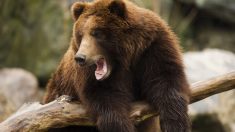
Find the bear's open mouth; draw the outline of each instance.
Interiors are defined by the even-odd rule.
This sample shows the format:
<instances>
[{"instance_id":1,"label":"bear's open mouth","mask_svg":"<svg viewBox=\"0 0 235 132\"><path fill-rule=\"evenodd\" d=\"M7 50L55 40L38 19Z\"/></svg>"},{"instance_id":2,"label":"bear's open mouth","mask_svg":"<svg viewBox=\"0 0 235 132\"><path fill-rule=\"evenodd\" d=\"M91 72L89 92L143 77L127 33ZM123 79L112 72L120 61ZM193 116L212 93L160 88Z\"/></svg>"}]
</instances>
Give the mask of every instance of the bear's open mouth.
<instances>
[{"instance_id":1,"label":"bear's open mouth","mask_svg":"<svg viewBox=\"0 0 235 132\"><path fill-rule=\"evenodd\" d=\"M104 58L100 58L96 61L95 65L96 64L95 76L97 80L103 80L109 76L110 72L110 68L107 62Z\"/></svg>"}]
</instances>

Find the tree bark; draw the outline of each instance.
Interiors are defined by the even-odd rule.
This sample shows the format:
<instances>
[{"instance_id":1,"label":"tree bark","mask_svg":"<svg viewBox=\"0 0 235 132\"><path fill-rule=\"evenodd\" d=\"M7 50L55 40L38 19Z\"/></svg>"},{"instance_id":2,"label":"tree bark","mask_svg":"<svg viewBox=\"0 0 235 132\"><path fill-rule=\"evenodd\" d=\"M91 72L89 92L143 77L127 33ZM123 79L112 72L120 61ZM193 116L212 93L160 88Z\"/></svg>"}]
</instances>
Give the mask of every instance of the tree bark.
<instances>
[{"instance_id":1,"label":"tree bark","mask_svg":"<svg viewBox=\"0 0 235 132\"><path fill-rule=\"evenodd\" d=\"M64 95L60 97L56 100L50 103L43 105L39 104L38 102L25 104L14 114L6 120L0 124L0 130L6 132L10 131L11 132L19 132L23 131L26 132L45 131L50 128L54 128L63 127L71 125L88 126L93 126L95 125L90 119L83 105L78 102L73 102L69 96ZM226 91L230 90L235 88L235 72L227 74L211 79L193 84L191 88L192 88L192 92L190 100L190 104L196 102L213 95ZM137 124L142 121L154 116L158 116L158 113L153 111L149 105L145 102L134 102L132 105L132 110L130 114L130 118Z\"/></svg>"}]
</instances>

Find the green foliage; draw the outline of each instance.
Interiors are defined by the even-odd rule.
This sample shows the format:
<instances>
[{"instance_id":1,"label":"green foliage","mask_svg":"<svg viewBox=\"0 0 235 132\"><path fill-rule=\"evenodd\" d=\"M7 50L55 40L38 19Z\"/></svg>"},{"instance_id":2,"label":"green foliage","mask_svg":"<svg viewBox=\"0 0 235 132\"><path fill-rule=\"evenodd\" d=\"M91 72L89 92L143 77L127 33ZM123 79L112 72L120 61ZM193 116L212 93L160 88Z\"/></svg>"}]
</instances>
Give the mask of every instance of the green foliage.
<instances>
[{"instance_id":1,"label":"green foliage","mask_svg":"<svg viewBox=\"0 0 235 132\"><path fill-rule=\"evenodd\" d=\"M55 65L63 52L68 44L68 35L70 31L68 25L68 20L65 19L64 15L65 13L60 5L59 1L37 0L0 0L0 39L1 37L0 46L0 67L22 67L33 72L39 77L46 76L54 70Z\"/></svg>"}]
</instances>

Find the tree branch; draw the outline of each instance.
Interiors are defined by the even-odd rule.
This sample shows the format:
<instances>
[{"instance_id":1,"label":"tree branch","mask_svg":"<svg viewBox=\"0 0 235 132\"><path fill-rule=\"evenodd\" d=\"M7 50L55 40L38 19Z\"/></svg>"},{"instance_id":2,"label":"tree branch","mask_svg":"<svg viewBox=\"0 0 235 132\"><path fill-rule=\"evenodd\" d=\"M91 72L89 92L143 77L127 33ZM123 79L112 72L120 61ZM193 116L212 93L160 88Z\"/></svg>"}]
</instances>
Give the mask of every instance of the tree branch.
<instances>
[{"instance_id":1,"label":"tree branch","mask_svg":"<svg viewBox=\"0 0 235 132\"><path fill-rule=\"evenodd\" d=\"M17 131L44 131L54 127L63 127L71 125L88 126L94 126L95 124L90 120L89 116L86 112L84 106L77 102L72 102L70 96L62 96L54 101L50 103L43 105L39 104L38 102L25 104L14 114L6 120L0 124L0 131L10 131L12 132ZM227 74L211 79L193 84L192 87L192 94L190 99L190 103L193 103L213 95L219 93L230 90L235 88L235 72ZM132 104L132 110L130 114L130 117L136 124L148 118L159 115L158 113L153 111L149 105L145 102L136 102Z\"/></svg>"},{"instance_id":2,"label":"tree branch","mask_svg":"<svg viewBox=\"0 0 235 132\"><path fill-rule=\"evenodd\" d=\"M192 90L192 94L190 99L190 103L193 103L201 100L213 95L230 90L235 88L235 71L224 75L222 75L218 77L204 81L195 83L191 86Z\"/></svg>"}]
</instances>

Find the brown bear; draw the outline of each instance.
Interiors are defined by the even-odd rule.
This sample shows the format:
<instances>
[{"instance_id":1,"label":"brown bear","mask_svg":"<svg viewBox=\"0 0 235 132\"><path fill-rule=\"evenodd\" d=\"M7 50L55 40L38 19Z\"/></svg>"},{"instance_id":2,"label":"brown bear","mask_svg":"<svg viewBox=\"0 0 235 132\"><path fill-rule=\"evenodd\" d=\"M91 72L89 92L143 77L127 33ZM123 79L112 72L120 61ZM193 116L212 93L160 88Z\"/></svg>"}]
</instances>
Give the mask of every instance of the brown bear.
<instances>
[{"instance_id":1,"label":"brown bear","mask_svg":"<svg viewBox=\"0 0 235 132\"><path fill-rule=\"evenodd\" d=\"M162 132L190 132L190 126L189 118L187 114L187 107L189 99L189 86L185 76L181 53L178 40L176 36L162 19L154 13L146 9L141 8L126 0L97 0L90 3L80 2L74 3L72 7L72 12L74 20L73 33L71 43L60 64L57 70L47 85L47 93L44 102L47 103L62 95L70 95L76 100L81 101L87 109L87 112L92 115L92 119L96 122L98 131L103 132L140 132L155 131L153 126L155 125L153 120L146 121L143 126L135 126L129 118L130 104L132 101L145 100L150 104L154 110L158 111L160 115L160 124ZM76 127L70 127L70 129L76 131ZM90 130L87 127L86 131L96 131Z\"/></svg>"}]
</instances>

